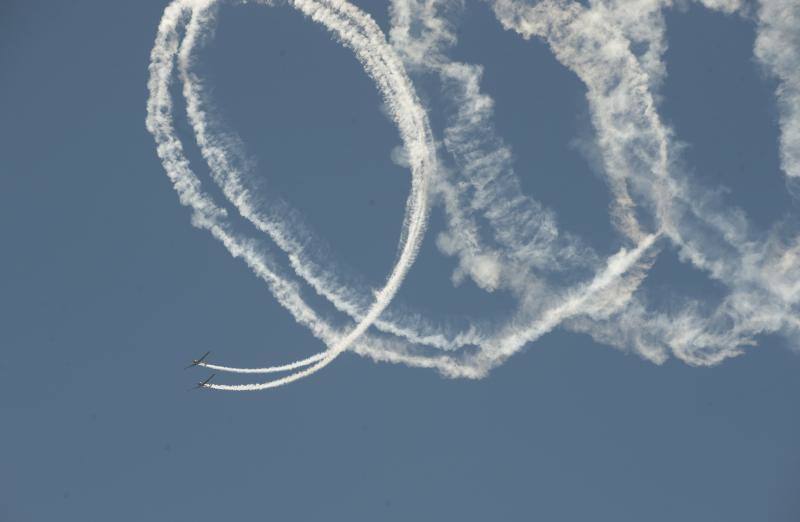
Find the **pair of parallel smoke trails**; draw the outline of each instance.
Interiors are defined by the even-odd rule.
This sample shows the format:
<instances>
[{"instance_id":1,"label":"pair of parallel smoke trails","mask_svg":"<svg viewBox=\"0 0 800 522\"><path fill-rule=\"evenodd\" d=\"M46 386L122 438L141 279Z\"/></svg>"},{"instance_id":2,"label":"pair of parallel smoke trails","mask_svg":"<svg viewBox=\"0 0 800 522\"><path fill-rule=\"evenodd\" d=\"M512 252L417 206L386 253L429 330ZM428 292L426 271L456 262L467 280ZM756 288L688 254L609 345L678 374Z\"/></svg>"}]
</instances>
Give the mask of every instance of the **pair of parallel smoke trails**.
<instances>
[{"instance_id":1,"label":"pair of parallel smoke trails","mask_svg":"<svg viewBox=\"0 0 800 522\"><path fill-rule=\"evenodd\" d=\"M325 351L290 364L261 368L235 368L202 363L210 369L247 374L292 373L266 382L236 385L206 384L214 390L253 391L281 386L318 372L346 349L382 361L433 368L450 377L480 378L526 345L559 325L659 363L672 355L692 365L711 365L741 353L761 333L780 333L794 346L800 345L800 229L787 218L766 231L755 230L742 211L725 206L717 193L699 185L680 166L680 144L658 115L656 96L666 70L663 59L666 43L663 13L673 0L593 0L588 7L571 0L489 0L499 23L526 38L542 38L560 62L584 81L596 137L588 148L612 191L611 217L626 246L605 260L578 238L558 230L554 214L521 191L508 148L494 132L492 100L480 91L481 67L453 61L447 53L457 41L453 13L463 7L460 0L392 0L390 41L370 16L345 0L287 0L288 4L327 29L354 54L377 87L400 134L412 179L397 260L383 287L377 291L336 269L313 248L321 240L305 228L285 201L259 191L242 144L214 117L204 81L195 68L194 53L209 41L218 8L217 0L174 0L165 10L151 55L147 125L156 140L157 152L182 202L193 210L192 224L210 231L236 257L241 257L299 323L329 347ZM518 303L513 316L501 324L468 317L464 326L434 320L390 304L417 255L431 204L443 205L448 225L436 240L440 251L457 259L454 283L470 277L484 291L507 291ZM710 8L752 19L757 28L756 57L778 81L782 164L790 191L797 188L800 174L800 7L796 0L696 0ZM719 303L684 300L676 313L657 309L639 288L661 248L667 246L728 289ZM285 274L260 241L235 231L228 212L212 199L190 167L174 128L170 88L174 74L180 78L189 121L212 178L239 213L286 254L295 276ZM447 120L440 143L433 134L408 72L437 75L446 94ZM352 320L348 329L337 327L305 302L297 276Z\"/></svg>"}]
</instances>

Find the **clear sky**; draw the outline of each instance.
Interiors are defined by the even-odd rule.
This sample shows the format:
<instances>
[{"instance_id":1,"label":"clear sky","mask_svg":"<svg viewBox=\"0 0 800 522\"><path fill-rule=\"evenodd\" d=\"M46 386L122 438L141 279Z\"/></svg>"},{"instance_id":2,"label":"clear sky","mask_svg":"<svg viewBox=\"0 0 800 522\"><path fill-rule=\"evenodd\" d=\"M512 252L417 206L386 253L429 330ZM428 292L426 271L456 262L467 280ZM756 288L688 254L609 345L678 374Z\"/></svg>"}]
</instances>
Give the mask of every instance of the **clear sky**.
<instances>
[{"instance_id":1,"label":"clear sky","mask_svg":"<svg viewBox=\"0 0 800 522\"><path fill-rule=\"evenodd\" d=\"M246 366L287 362L325 348L278 304L262 282L206 232L191 226L189 209L180 205L145 126L149 56L165 1L4 1L0 7L0 224L3 240L0 274L0 521L349 520L736 521L800 521L800 354L786 337L763 334L745 354L711 367L693 367L673 357L658 365L565 328L555 328L479 380L445 378L432 370L381 363L346 352L322 372L288 387L251 394L186 390L209 372L182 366L209 349L213 361ZM377 287L393 266L409 183L409 173L390 159L401 138L382 108L379 94L351 52L334 42L325 30L286 7L224 6L212 44L201 54L219 113L241 138L271 188L297 209L308 226L324 237L335 260ZM659 109L685 147L682 159L704 184L728 187L724 194L762 228L798 210L784 189L773 83L753 60L754 24L694 5L667 11L667 69ZM606 257L621 245L609 219L609 188L578 149L591 131L584 84L556 60L546 45L503 30L486 4L467 2L453 57L485 66L481 88L495 100L495 130L512 149L523 191L554 210L559 224ZM510 313L511 299L502 293L487 294L469 281L454 289L450 277L456 263L435 246L444 219L436 208L421 251L397 299L436 318L459 314L498 320ZM718 291L707 275L680 260L675 250L666 247L647 276L648 291L697 296ZM441 94L430 76L413 78L437 134L443 126ZM384 1L355 1L387 31L390 18ZM186 143L193 144L182 104L176 103L177 130ZM194 167L208 176L198 150L187 148Z\"/></svg>"}]
</instances>

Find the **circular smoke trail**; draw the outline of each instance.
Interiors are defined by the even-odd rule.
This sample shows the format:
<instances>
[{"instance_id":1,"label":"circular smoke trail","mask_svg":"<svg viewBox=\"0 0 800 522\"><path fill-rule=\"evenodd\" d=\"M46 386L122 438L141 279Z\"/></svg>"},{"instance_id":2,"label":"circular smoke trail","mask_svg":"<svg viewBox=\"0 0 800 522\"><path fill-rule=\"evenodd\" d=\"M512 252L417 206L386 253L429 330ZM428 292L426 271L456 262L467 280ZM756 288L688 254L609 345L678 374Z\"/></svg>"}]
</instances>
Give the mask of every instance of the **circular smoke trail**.
<instances>
[{"instance_id":1,"label":"circular smoke trail","mask_svg":"<svg viewBox=\"0 0 800 522\"><path fill-rule=\"evenodd\" d=\"M759 332L781 332L791 339L800 331L797 311L800 300L800 243L796 230L777 227L765 238L755 237L738 211L723 210L708 191L683 175L676 166L677 148L671 131L661 122L653 93L666 73L661 57L665 47L661 12L670 2L643 2L634 17L619 0L597 0L589 7L567 0L544 0L532 5L510 0L490 1L500 24L526 38L544 39L558 60L585 82L601 165L612 195L611 218L627 245L605 261L578 239L559 231L553 213L522 193L511 163L511 153L493 131L492 99L480 92L481 67L452 61L447 53L457 40L448 12L461 7L457 0L394 0L392 7L392 51L372 19L346 1L289 2L333 31L343 44L352 48L387 100L414 167L414 143L424 152L433 199L444 207L448 226L436 242L442 252L459 260L453 282L469 278L486 291L509 291L518 302L517 311L504 323L490 324L469 318L467 328L457 328L400 308L386 308L397 289L375 301L367 284L354 284L305 247L320 240L281 214L292 210L282 202L272 211L258 197L242 164L244 145L232 140L209 108L203 81L193 69L193 53L213 24L216 2L184 2L162 22L153 56L148 124L159 145L159 153L182 198L195 209L194 223L209 229L237 256L242 256L295 318L330 348L294 363L263 368L237 368L204 363L208 368L239 373L267 373L303 369L285 378L256 385L216 386L221 389L254 390L285 384L317 371L348 347L373 359L434 368L451 377L480 377L537 338L560 325L660 363L671 354L690 364L709 365L739 354ZM185 159L175 153L167 91L176 56L189 118L213 178L240 213L286 253L297 275L363 328L339 333L302 301L295 285L275 272L274 263L228 228L224 211L186 189L200 187L196 176L186 174ZM661 245L664 238L691 263L728 287L730 294L710 313L698 302L690 302L677 314L655 310L638 290ZM435 144L405 71L437 74L448 94L451 114L444 131L444 152L453 164L433 172ZM791 89L782 91L786 110L783 140L793 147L796 107ZM771 38L787 25L770 22L781 0L764 0L761 25ZM703 0L711 7L733 12L739 8L737 0ZM784 54L775 69L794 86ZM759 38L760 52L769 66L770 38ZM565 286L562 275L580 273L582 282ZM647 43L641 55L630 52L631 42ZM177 37L178 22L187 21L184 39ZM368 334L368 326L390 335L389 339ZM425 125L403 127L417 115ZM408 243L410 205L403 239ZM788 164L787 175L798 170Z\"/></svg>"},{"instance_id":2,"label":"circular smoke trail","mask_svg":"<svg viewBox=\"0 0 800 522\"><path fill-rule=\"evenodd\" d=\"M270 382L241 385L210 385L217 389L246 391L277 387L311 374L326 366L364 333L391 301L417 254L425 229L428 210L428 184L436 160L426 116L419 103L408 79L398 61L392 59L392 52L386 43L377 48L364 35L370 28L366 20L351 16L345 19L323 2L296 0L291 5L332 31L342 42L353 50L379 88L399 129L410 160L412 184L403 226L400 254L384 286L375 293L375 301L355 327L333 343L320 359L311 366L294 374ZM199 188L199 180L189 169L178 140L174 134L168 114L170 109L168 86L174 65L174 57L179 48L177 30L178 23L188 17L184 41L192 42L210 19L215 2L178 0L166 8L151 57L150 99L148 105L148 127L156 138L159 154L184 203L193 206L195 223L208 228L225 242L234 255L242 255L235 235L231 233L224 211L215 205Z\"/></svg>"}]
</instances>

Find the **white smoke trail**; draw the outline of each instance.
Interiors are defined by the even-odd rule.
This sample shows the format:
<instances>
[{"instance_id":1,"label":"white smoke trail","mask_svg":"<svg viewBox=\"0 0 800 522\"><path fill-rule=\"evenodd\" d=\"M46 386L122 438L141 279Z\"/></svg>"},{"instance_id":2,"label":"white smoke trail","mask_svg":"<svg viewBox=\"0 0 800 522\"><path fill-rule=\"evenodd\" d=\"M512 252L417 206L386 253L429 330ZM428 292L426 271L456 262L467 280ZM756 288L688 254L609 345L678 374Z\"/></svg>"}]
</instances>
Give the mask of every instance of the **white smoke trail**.
<instances>
[{"instance_id":1,"label":"white smoke trail","mask_svg":"<svg viewBox=\"0 0 800 522\"><path fill-rule=\"evenodd\" d=\"M316 4L298 2L295 6L336 33L352 49L379 86L390 106L409 155L412 174L429 171L436 161L427 147L431 140L426 120L400 64L396 60L371 19L339 2L331 2L345 14L345 18ZM189 59L199 31L211 22L211 10L195 9L182 45L180 55L181 72L189 117L192 122L201 149L223 191L245 217L286 247L289 242L283 232L257 211L239 173L227 157L226 150L206 134L207 123L202 105L203 94L196 79L188 70ZM268 383L230 387L218 385L218 389L261 389L287 383L314 372L328 364L374 322L392 298L415 255L420 241L427 209L427 180L418 174L414 178L407 216L411 216L404 225L404 245L395 269L384 288L376 293L376 302L365 314L350 334L328 350L311 369ZM238 369L227 367L218 367L243 373L265 373L277 371L275 367L264 369ZM308 364L305 360L278 368L295 368ZM295 264L301 267L308 264L295 256ZM361 29L360 34L354 33L353 28Z\"/></svg>"},{"instance_id":2,"label":"white smoke trail","mask_svg":"<svg viewBox=\"0 0 800 522\"><path fill-rule=\"evenodd\" d=\"M439 246L446 254L459 256L461 268L457 278L469 274L479 286L487 289L506 288L516 293L521 301L521 311L499 333L488 337L478 345L485 349L478 356L487 370L510 354L567 319L580 314L595 313L602 307L607 314L626 301L641 279L641 271L628 273L629 280L616 281L618 290L608 292L603 306L592 309L589 297L596 297L596 283L608 277L607 268L596 276L594 282L569 290L559 289L558 279L564 279L559 270L597 270L601 268L598 256L574 238L558 231L553 215L538 203L523 195L511 163L511 153L493 133L491 99L481 93L478 86L482 72L479 67L449 61L445 51L456 42L453 28L438 16L439 11L449 7L445 1L394 1L392 39L411 69L437 73L445 87L448 103L456 111L445 130L445 145L456 161L457 179L441 181L439 188L450 220L448 230L439 240ZM476 211L494 230L493 247L488 247L477 232ZM636 259L647 251L655 236L636 233L641 242L633 250ZM611 259L627 255L624 249ZM625 270L615 273L613 277L621 277ZM468 195L463 192L466 186L472 190ZM487 272L485 268L487 261L492 268ZM633 216L625 219L634 222Z\"/></svg>"},{"instance_id":3,"label":"white smoke trail","mask_svg":"<svg viewBox=\"0 0 800 522\"><path fill-rule=\"evenodd\" d=\"M639 196L650 201L657 221L668 237L679 247L681 255L729 287L730 293L712 313L706 315L695 305L676 317L645 311L642 302L631 300L627 310L593 332L594 327L584 320L579 328L608 343L642 345L655 343L668 346L675 355L692 364L714 364L727 357L739 354L742 347L753 343L753 337L760 333L781 331L796 340L796 302L775 294L776 282L767 280L765 266L772 264L771 258L763 255L765 250L785 249L780 256L796 260L797 231L785 232L780 225L765 241L755 236L742 212L724 208L709 192L676 171L675 165L647 159L646 151L668 151L674 149L670 135L655 113L653 99L644 85L658 83L641 81L637 88L627 88L627 77L642 73L641 63L631 59L628 47L620 44L612 20L604 19L613 9L585 11L579 6L565 2L541 2L532 8L509 2L496 2L496 10L503 23L527 36L540 35L552 46L557 57L580 76L587 84L599 142L622 144L622 148L604 148L612 161L617 161L632 153L645 160L642 169L628 170L626 178ZM792 263L783 263L783 283L796 286L797 271L788 268ZM605 58L629 55L615 67L610 67ZM647 65L654 70L665 67L651 55ZM552 21L564 21L576 28L566 30ZM580 45L570 46L569 40L580 33ZM617 130L609 122L625 122L625 128ZM612 90L592 89L592 85L611 85ZM588 47L600 51L586 54L579 52ZM676 333L674 324L682 324L682 331ZM619 3L619 9L629 8L627 3ZM606 7L613 2L595 2ZM666 168L648 167L659 163ZM654 179L649 172L659 174ZM621 326L630 329L623 333Z\"/></svg>"},{"instance_id":4,"label":"white smoke trail","mask_svg":"<svg viewBox=\"0 0 800 522\"><path fill-rule=\"evenodd\" d=\"M243 368L226 366L210 363L202 362L197 365L216 371L247 374L256 374L279 373L294 370L308 366L319 361L324 357L326 352L320 352L304 359L301 359L294 362L281 365L262 368Z\"/></svg>"},{"instance_id":5,"label":"white smoke trail","mask_svg":"<svg viewBox=\"0 0 800 522\"><path fill-rule=\"evenodd\" d=\"M695 264L731 286L731 294L713 315L703 317L700 310L675 317L647 311L639 298L629 301L624 315L618 314L607 324L595 324L585 318L573 321L570 326L622 347L634 347L646 357L661 359L665 347L687 362L695 364L713 364L726 357L740 353L739 347L751 344L752 336L760 332L781 330L786 326L796 330L796 321L792 320L793 304L776 307L769 292L744 290L753 279L744 269L718 253L709 253L708 249L723 240L736 259L755 259L748 227L739 212L714 213L702 207L714 204L713 199L682 179L673 179L668 153L672 147L670 135L657 116L655 99L649 93L649 87L660 83L646 69L661 78L663 66L658 48L663 50L663 22L660 18L660 2L637 2L650 10L651 28L642 23L642 11L631 14L627 26L603 18L632 7L632 2L620 2L615 13L610 2L595 2L591 11L576 3L544 1L532 6L511 2L493 2L502 22L526 36L538 35L547 41L559 59L579 75L587 85L606 168L617 180L616 196L625 198L627 185L631 185L650 202L660 226ZM405 44L407 59L417 65L440 71L447 65L440 54L430 52L431 41L450 45L456 40L445 24L430 21L446 2L417 2L412 9L409 2L394 3L397 17L408 19L416 14L424 18L414 21L423 33L412 45ZM625 30L634 30L649 51L636 59L630 52ZM468 107L468 120L490 105L473 96L472 103L458 98L459 106ZM710 237L680 223L688 218L702 221L702 225L716 230L716 237ZM738 2L704 2L731 13L739 7ZM609 334L618 322L630 325L630 331L614 336ZM686 324L686 331L675 336L673 324ZM734 324L724 335L717 331L722 323ZM484 133L488 126L474 124ZM460 173L469 175L469 169L461 169ZM794 248L790 239L787 251ZM461 71L471 69L461 64Z\"/></svg>"},{"instance_id":6,"label":"white smoke trail","mask_svg":"<svg viewBox=\"0 0 800 522\"><path fill-rule=\"evenodd\" d=\"M305 255L301 245L306 241L298 241L292 237L291 229L280 221L280 217L260 210L259 203L247 187L247 179L235 166L248 163L240 157L231 159L231 155L240 155L240 145L230 139L211 138L211 134L218 136L231 136L228 132L210 130L220 126L209 114L201 80L190 70L191 62L190 57L199 35L198 29L209 25L211 12L196 10L181 46L180 65L189 117L195 130L201 150L212 169L215 179L228 197L237 207L241 213L261 230L269 234L291 257L293 268L321 294L331 298L332 302L345 311L351 311L346 304L349 295L342 296L341 288L330 289L332 276L327 274L320 277L312 259ZM448 342L444 333L421 336L390 323L378 323L379 328L394 334L402 335L413 342L433 345L439 348L454 349L464 345L468 339L481 346L500 344L498 339L477 337L474 332L457 335L455 341ZM562 320L567 314L549 314L542 324L551 325L543 329L541 320L535 320L533 324L519 327L503 341L507 351L516 351L529 340L537 337ZM300 367L322 359L323 354L318 354L313 357L284 366L265 368L235 368L218 365L206 365L213 369L243 373L267 373ZM537 216L531 216L531 221L543 213L537 211ZM487 360L492 359L483 356L475 359ZM526 327L529 333L523 333Z\"/></svg>"},{"instance_id":7,"label":"white smoke trail","mask_svg":"<svg viewBox=\"0 0 800 522\"><path fill-rule=\"evenodd\" d=\"M510 291L520 306L505 324L485 324L472 320L462 330L402 309L385 310L392 295L378 293L372 308L370 290L324 265L308 247L319 239L281 214L293 212L282 201L272 213L256 194L245 169L243 146L229 136L210 112L202 81L192 69L192 52L213 20L213 2L182 2L191 17L178 53L175 22L160 44L159 80L168 86L176 51L189 115L200 148L216 182L240 213L287 253L292 267L314 290L356 321L358 326L342 337L303 303L296 287L277 276L262 254L240 247L225 224L225 214L202 193L186 196L185 185L196 187L199 181L182 170L185 159L170 152L173 141L166 87L152 91L151 99L167 97L149 108L148 125L159 144L159 152L184 201L195 208L195 224L209 228L236 255L242 255L296 318L329 346L326 351L283 366L248 369L206 364L223 372L262 373L303 369L282 379L254 385L213 386L220 389L252 390L283 385L320 370L352 342L355 351L371 358L434 368L451 377L480 377L530 342L559 325L588 333L601 342L632 350L657 363L670 353L691 364L713 364L740 353L761 332L779 332L796 339L800 330L797 311L800 300L800 241L794 229L777 225L765 240L754 234L742 212L723 208L711 193L682 174L675 160L679 151L671 132L658 117L658 89L666 73L662 57L666 44L662 10L672 5L671 0L594 0L589 8L568 0L545 0L530 6L510 0L491 2L501 24L527 38L542 37L558 60L584 81L603 165L613 195L612 220L631 244L604 262L581 241L558 230L554 214L522 194L511 164L511 153L493 131L492 99L480 92L481 67L451 61L446 54L457 40L448 13L461 7L456 0L395 0L392 9L392 42L408 69L438 74L453 110L444 132L444 146L455 168L428 171L436 195L445 207L449 226L436 241L441 250L460 259L453 282L469 277L486 291ZM343 43L352 48L386 99L403 138L411 165L435 165L433 138L402 66L371 19L348 3L324 0L291 4L332 30ZM663 235L677 247L682 257L728 287L729 293L711 313L700 303L687 303L678 315L652 310L638 288L657 253L654 243ZM792 8L777 0L761 1L758 57L780 80L783 167L791 181L797 119L796 72L786 65L797 58L798 46L776 56L774 42L788 26L779 24L780 9ZM702 0L706 6L732 13L744 7L736 0ZM564 274L592 275L582 283L564 288ZM365 334L370 324L397 338L393 341ZM407 219L401 243L407 246L415 227ZM407 216L413 215L414 178ZM472 353L458 352L469 345L478 349ZM649 215L648 224L641 224L639 215Z\"/></svg>"},{"instance_id":8,"label":"white smoke trail","mask_svg":"<svg viewBox=\"0 0 800 522\"><path fill-rule=\"evenodd\" d=\"M191 70L191 55L200 30L212 22L208 11L197 11L181 47L180 65L188 111L200 148L212 171L215 180L243 216L268 235L288 254L293 269L307 281L317 292L331 300L337 307L355 317L366 315L366 296L354 297L352 290L337 280L335 272L324 269L308 250L305 245L316 245L320 240L309 236L311 232L296 234L297 222L290 223L282 214L293 212L286 203L273 198L266 204L255 195L256 188L239 166L247 163L243 156L241 144L214 119L208 106L202 80ZM376 28L363 20L359 22L369 29L369 42L357 40L358 49L369 49L370 53L360 56L366 67L385 75L392 74L391 81L386 81L383 76L376 79L389 100L398 106L398 114L415 114L420 124L399 121L404 139L418 157L412 160L421 164L432 161L433 155L415 142L420 139L427 143L433 141L420 108L400 65L387 52L388 46L380 44L380 36L376 35ZM335 16L329 13L326 23L331 27L349 28L348 23L333 21ZM409 198L409 214L413 210L414 198ZM380 64L379 59L389 64L389 70ZM410 332L396 332L398 334L414 335ZM430 339L422 339L423 342L437 342ZM418 133L415 126L424 128Z\"/></svg>"},{"instance_id":9,"label":"white smoke trail","mask_svg":"<svg viewBox=\"0 0 800 522\"><path fill-rule=\"evenodd\" d=\"M792 194L800 201L800 3L794 0L760 0L758 10L758 30L755 48L755 54L765 67L779 82L776 93L779 106L781 133L781 155L782 167L787 177L787 183Z\"/></svg>"},{"instance_id":10,"label":"white smoke trail","mask_svg":"<svg viewBox=\"0 0 800 522\"><path fill-rule=\"evenodd\" d=\"M416 251L417 244L424 228L426 187L425 170L431 167L424 162L434 156L425 152L428 143L422 142L426 134L424 129L413 136L421 150L413 149L412 157L417 158L416 183L412 188L413 213L407 224L404 245L399 262L407 265L394 270L385 287L377 295L378 304L360 324L358 330L351 330L349 335L342 336L323 321L303 302L296 287L272 270L270 260L249 241L234 234L226 221L227 213L213 202L200 188L200 182L189 168L180 143L176 137L172 123L169 87L178 45L178 27L195 9L207 7L207 2L176 1L168 6L162 19L151 58L150 97L148 101L147 127L156 139L158 152L179 194L181 202L193 208L193 224L210 230L214 236L221 240L234 256L243 258L260 277L265 280L281 303L288 308L299 322L309 327L316 336L331 344L338 340L334 349L327 352L323 364L314 365L315 371L329 362L350 343L356 339L367 329L369 321L377 316L396 290ZM428 359L415 356L397 344L383 343L375 357L381 360L401 361L426 367L449 364L443 357ZM408 116L403 116L404 125L408 125ZM267 387L274 387L275 383L267 383Z\"/></svg>"}]
</instances>

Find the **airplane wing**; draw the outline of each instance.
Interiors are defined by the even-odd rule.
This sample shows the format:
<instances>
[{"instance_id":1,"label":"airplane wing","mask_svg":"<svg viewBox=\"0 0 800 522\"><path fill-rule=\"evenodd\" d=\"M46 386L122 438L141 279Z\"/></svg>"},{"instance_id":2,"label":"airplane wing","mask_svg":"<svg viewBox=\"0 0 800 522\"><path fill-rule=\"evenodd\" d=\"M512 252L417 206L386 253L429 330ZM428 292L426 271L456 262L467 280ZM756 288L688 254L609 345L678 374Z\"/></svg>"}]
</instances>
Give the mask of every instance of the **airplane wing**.
<instances>
[{"instance_id":1,"label":"airplane wing","mask_svg":"<svg viewBox=\"0 0 800 522\"><path fill-rule=\"evenodd\" d=\"M206 357L212 352L208 351L203 355L203 356L197 359L194 359L191 364L185 367L184 369L188 369L199 365L205 361Z\"/></svg>"},{"instance_id":2,"label":"airplane wing","mask_svg":"<svg viewBox=\"0 0 800 522\"><path fill-rule=\"evenodd\" d=\"M209 382L214 378L216 374L213 374L210 376L205 380L201 382L199 382L193 387L186 391L190 391L192 390L206 387Z\"/></svg>"}]
</instances>

